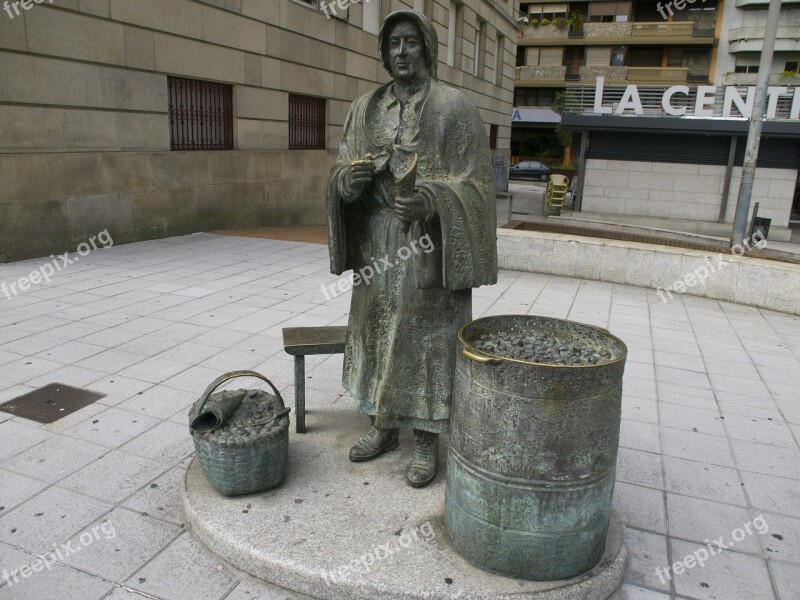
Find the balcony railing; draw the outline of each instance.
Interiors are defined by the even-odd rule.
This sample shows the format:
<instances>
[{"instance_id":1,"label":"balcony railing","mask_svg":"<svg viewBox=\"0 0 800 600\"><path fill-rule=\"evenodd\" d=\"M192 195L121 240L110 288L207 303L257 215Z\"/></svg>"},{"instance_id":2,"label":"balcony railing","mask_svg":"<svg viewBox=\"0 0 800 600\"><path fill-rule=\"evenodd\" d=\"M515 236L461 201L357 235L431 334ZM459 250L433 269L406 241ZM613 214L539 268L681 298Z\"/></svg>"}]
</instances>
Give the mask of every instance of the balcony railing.
<instances>
[{"instance_id":1,"label":"balcony railing","mask_svg":"<svg viewBox=\"0 0 800 600\"><path fill-rule=\"evenodd\" d=\"M636 39L659 40L671 40L677 38L693 37L694 27L694 23L690 21L685 22L679 22L631 23L631 37Z\"/></svg>"},{"instance_id":2,"label":"balcony railing","mask_svg":"<svg viewBox=\"0 0 800 600\"><path fill-rule=\"evenodd\" d=\"M515 82L532 82L542 86L563 84L565 80L566 70L566 66L522 66L515 69Z\"/></svg>"},{"instance_id":3,"label":"balcony railing","mask_svg":"<svg viewBox=\"0 0 800 600\"><path fill-rule=\"evenodd\" d=\"M581 33L570 31L568 27L559 28L553 25L533 27L525 26L520 33L518 42L522 45L585 45L614 43L622 45L635 44L670 43L699 44L711 44L714 39L714 31L700 26L692 21L676 22L665 22L634 22L584 23Z\"/></svg>"},{"instance_id":4,"label":"balcony railing","mask_svg":"<svg viewBox=\"0 0 800 600\"><path fill-rule=\"evenodd\" d=\"M688 68L678 67L628 67L627 81L634 83L685 83L688 79Z\"/></svg>"},{"instance_id":5,"label":"balcony railing","mask_svg":"<svg viewBox=\"0 0 800 600\"><path fill-rule=\"evenodd\" d=\"M670 85L689 82L698 83L708 82L708 75L689 75L689 69L681 67L636 67L614 66L581 66L578 73L568 73L566 67L551 67L523 66L516 69L515 80L517 84L546 86L563 85L572 82L579 82L585 85L594 84L598 77L603 77L607 84L617 83L658 84Z\"/></svg>"}]
</instances>

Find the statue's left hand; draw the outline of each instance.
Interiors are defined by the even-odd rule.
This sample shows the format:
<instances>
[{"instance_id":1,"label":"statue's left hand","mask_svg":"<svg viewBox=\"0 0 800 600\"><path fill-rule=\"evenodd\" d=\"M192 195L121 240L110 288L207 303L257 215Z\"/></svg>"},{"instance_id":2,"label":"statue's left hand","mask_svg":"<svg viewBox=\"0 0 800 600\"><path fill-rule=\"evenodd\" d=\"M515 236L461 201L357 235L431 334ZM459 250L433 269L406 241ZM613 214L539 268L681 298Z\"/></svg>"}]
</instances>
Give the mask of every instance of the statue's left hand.
<instances>
[{"instance_id":1,"label":"statue's left hand","mask_svg":"<svg viewBox=\"0 0 800 600\"><path fill-rule=\"evenodd\" d=\"M395 209L399 218L405 222L409 222L427 219L431 213L431 208L428 200L423 194L414 194L414 196L408 197L399 197L395 199Z\"/></svg>"}]
</instances>

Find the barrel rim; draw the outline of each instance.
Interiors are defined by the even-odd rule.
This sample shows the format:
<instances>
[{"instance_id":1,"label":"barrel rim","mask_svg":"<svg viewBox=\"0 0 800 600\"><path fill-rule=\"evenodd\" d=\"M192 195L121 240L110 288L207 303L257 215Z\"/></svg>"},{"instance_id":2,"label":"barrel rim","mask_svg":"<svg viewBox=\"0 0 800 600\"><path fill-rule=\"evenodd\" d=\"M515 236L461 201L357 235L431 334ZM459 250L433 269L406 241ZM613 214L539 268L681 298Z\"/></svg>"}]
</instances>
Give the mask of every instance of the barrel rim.
<instances>
[{"instance_id":1,"label":"barrel rim","mask_svg":"<svg viewBox=\"0 0 800 600\"><path fill-rule=\"evenodd\" d=\"M473 351L496 360L527 365L533 365L552 368L559 368L576 369L591 368L596 369L615 365L626 360L628 352L627 345L619 338L606 329L601 327L576 321L533 315L488 315L471 321L462 326L458 332L458 341ZM483 321L504 318L515 318L538 319L544 321L553 321L577 325L595 330L613 339L621 345L622 351L619 357L613 360L593 365L562 365L530 361L495 354L476 348L465 339L464 332L467 327Z\"/></svg>"}]
</instances>

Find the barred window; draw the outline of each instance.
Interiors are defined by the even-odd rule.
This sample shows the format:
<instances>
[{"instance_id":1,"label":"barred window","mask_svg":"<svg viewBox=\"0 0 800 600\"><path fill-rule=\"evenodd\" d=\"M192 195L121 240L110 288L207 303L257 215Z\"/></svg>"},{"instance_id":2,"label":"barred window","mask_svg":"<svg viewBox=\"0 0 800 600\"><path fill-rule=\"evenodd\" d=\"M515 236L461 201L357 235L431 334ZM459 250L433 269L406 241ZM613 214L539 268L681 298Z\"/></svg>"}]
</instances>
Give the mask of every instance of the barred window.
<instances>
[{"instance_id":1,"label":"barred window","mask_svg":"<svg viewBox=\"0 0 800 600\"><path fill-rule=\"evenodd\" d=\"M294 94L289 94L289 149L325 149L326 133L326 99Z\"/></svg>"},{"instance_id":2,"label":"barred window","mask_svg":"<svg viewBox=\"0 0 800 600\"><path fill-rule=\"evenodd\" d=\"M171 150L233 150L233 118L232 85L175 77L168 77L169 97L170 138Z\"/></svg>"}]
</instances>

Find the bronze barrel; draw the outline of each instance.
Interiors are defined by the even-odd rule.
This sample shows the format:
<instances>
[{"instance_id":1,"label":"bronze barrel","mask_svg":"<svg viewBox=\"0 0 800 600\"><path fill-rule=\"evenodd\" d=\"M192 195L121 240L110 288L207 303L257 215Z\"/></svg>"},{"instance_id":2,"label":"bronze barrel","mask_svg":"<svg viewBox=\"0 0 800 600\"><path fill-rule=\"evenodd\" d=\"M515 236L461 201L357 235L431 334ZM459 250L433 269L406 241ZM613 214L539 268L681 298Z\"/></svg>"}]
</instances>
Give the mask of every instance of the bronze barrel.
<instances>
[{"instance_id":1,"label":"bronze barrel","mask_svg":"<svg viewBox=\"0 0 800 600\"><path fill-rule=\"evenodd\" d=\"M539 581L566 579L591 569L602 557L611 513L621 413L622 379L627 350L623 342L604 329L564 320L523 315L486 317L472 321L460 330L451 419L451 430L447 474L445 522L447 532L457 552L483 569L508 576ZM577 365L546 364L505 357L474 347L477 339L500 332L543 335L568 343L573 341L605 354L599 364Z\"/></svg>"}]
</instances>

